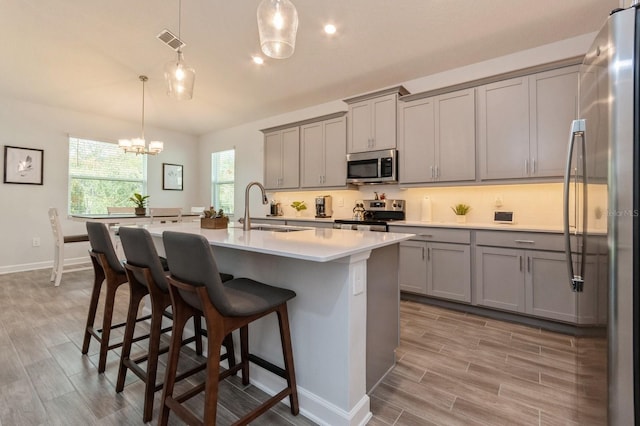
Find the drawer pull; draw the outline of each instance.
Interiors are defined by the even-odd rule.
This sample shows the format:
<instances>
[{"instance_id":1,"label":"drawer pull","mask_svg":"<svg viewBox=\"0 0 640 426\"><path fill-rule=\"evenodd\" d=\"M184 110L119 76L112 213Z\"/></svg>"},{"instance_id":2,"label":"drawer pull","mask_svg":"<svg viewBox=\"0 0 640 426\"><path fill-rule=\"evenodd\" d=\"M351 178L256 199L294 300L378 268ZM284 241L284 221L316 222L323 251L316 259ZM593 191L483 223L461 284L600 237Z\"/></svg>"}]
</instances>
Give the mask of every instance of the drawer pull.
<instances>
[{"instance_id":1,"label":"drawer pull","mask_svg":"<svg viewBox=\"0 0 640 426\"><path fill-rule=\"evenodd\" d=\"M424 237L433 237L433 235L431 234L419 234L419 236Z\"/></svg>"},{"instance_id":2,"label":"drawer pull","mask_svg":"<svg viewBox=\"0 0 640 426\"><path fill-rule=\"evenodd\" d=\"M535 244L535 242L534 240L530 240L516 239L515 241L516 243L531 244Z\"/></svg>"}]
</instances>

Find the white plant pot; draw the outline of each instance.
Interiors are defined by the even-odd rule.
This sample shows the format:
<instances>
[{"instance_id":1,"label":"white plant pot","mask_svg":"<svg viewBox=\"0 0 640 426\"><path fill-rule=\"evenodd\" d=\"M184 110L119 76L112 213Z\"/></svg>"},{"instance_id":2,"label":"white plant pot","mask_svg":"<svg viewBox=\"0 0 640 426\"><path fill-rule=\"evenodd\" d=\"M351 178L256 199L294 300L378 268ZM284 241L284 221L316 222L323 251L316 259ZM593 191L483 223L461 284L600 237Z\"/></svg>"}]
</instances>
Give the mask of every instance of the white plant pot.
<instances>
[{"instance_id":1,"label":"white plant pot","mask_svg":"<svg viewBox=\"0 0 640 426\"><path fill-rule=\"evenodd\" d=\"M466 223L466 215L456 215L456 219L457 223Z\"/></svg>"}]
</instances>

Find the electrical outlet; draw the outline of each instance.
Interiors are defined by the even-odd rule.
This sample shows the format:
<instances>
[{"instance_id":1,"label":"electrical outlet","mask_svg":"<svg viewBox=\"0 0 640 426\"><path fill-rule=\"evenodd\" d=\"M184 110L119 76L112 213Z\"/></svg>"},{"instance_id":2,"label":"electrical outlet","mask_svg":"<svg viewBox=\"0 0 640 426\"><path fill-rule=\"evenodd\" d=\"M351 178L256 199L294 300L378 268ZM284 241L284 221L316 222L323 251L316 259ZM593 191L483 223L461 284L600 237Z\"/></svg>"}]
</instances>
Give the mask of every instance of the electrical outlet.
<instances>
[{"instance_id":1,"label":"electrical outlet","mask_svg":"<svg viewBox=\"0 0 640 426\"><path fill-rule=\"evenodd\" d=\"M338 198L337 199L337 207L343 207L344 205L344 198L340 197Z\"/></svg>"},{"instance_id":2,"label":"electrical outlet","mask_svg":"<svg viewBox=\"0 0 640 426\"><path fill-rule=\"evenodd\" d=\"M32 246L35 247L39 247L41 243L39 237L34 237L32 240Z\"/></svg>"}]
</instances>

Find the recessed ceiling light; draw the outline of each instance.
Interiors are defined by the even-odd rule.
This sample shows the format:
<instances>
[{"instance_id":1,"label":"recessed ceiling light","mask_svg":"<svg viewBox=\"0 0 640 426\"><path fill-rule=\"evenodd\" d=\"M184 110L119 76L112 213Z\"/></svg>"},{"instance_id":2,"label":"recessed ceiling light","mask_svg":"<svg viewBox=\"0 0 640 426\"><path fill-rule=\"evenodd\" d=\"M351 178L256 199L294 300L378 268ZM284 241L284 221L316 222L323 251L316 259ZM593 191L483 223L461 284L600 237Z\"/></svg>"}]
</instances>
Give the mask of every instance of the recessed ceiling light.
<instances>
[{"instance_id":1,"label":"recessed ceiling light","mask_svg":"<svg viewBox=\"0 0 640 426\"><path fill-rule=\"evenodd\" d=\"M254 56L253 55L252 60L255 64L262 65L264 63L264 59L262 57L258 56Z\"/></svg>"},{"instance_id":2,"label":"recessed ceiling light","mask_svg":"<svg viewBox=\"0 0 640 426\"><path fill-rule=\"evenodd\" d=\"M335 25L331 24L328 24L324 26L324 29L325 33L330 35L335 34L337 29L336 29Z\"/></svg>"}]
</instances>

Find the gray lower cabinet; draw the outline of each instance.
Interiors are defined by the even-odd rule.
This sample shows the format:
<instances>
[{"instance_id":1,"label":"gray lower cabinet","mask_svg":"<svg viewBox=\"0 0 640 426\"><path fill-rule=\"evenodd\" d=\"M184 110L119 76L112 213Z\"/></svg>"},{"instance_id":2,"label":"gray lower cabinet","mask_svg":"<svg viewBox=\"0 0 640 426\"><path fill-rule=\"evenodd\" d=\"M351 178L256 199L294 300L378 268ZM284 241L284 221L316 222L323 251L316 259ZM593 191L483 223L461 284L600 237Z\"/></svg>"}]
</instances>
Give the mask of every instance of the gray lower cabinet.
<instances>
[{"instance_id":1,"label":"gray lower cabinet","mask_svg":"<svg viewBox=\"0 0 640 426\"><path fill-rule=\"evenodd\" d=\"M471 283L470 274L471 266L469 245L408 240L400 244L399 278L400 284L400 289L404 291L468 303L471 301Z\"/></svg>"},{"instance_id":2,"label":"gray lower cabinet","mask_svg":"<svg viewBox=\"0 0 640 426\"><path fill-rule=\"evenodd\" d=\"M525 313L525 299L523 259L523 250L495 247L476 247L475 251L476 265L475 299L477 304L484 306L517 312Z\"/></svg>"},{"instance_id":3,"label":"gray lower cabinet","mask_svg":"<svg viewBox=\"0 0 640 426\"><path fill-rule=\"evenodd\" d=\"M481 246L476 248L476 283L475 287L477 304L494 308L533 315L538 317L580 324L599 324L598 288L597 279L587 281L583 292L577 293L572 291L568 282L566 260L563 252L555 252ZM585 277L598 277L598 255L587 255Z\"/></svg>"}]
</instances>

